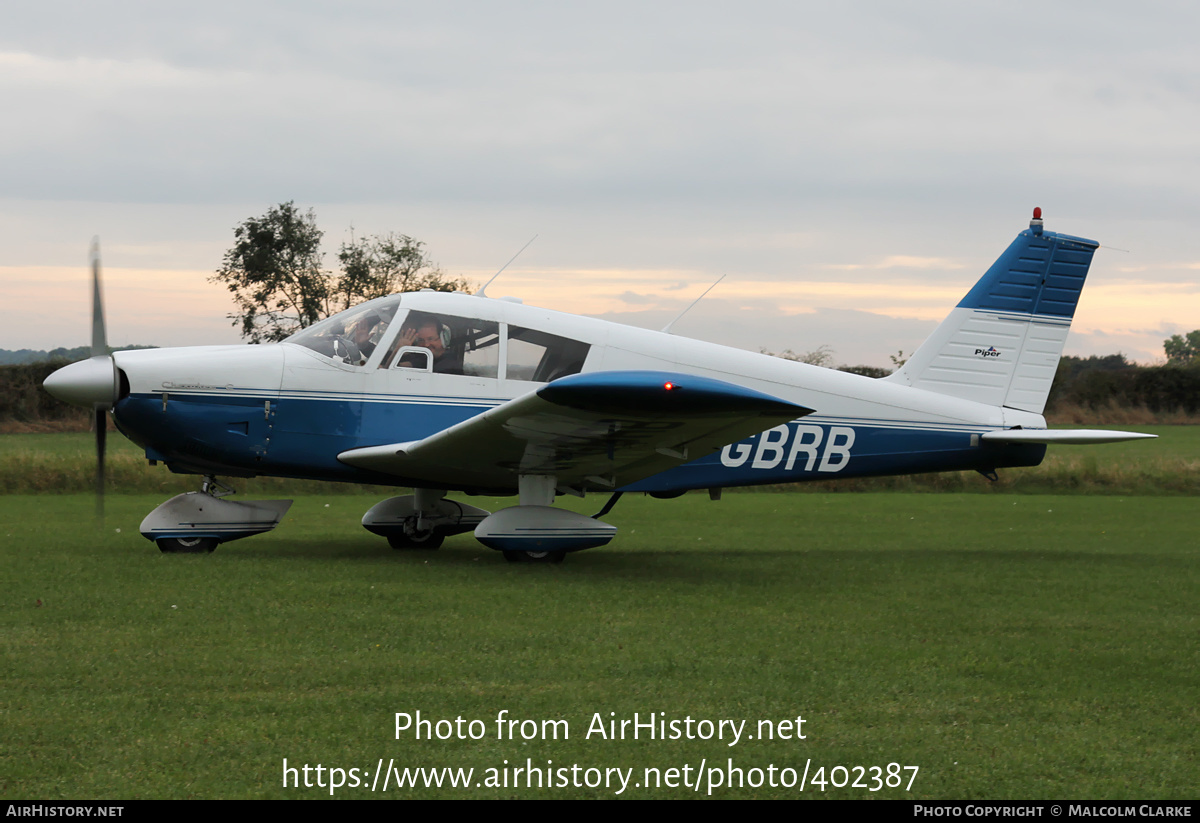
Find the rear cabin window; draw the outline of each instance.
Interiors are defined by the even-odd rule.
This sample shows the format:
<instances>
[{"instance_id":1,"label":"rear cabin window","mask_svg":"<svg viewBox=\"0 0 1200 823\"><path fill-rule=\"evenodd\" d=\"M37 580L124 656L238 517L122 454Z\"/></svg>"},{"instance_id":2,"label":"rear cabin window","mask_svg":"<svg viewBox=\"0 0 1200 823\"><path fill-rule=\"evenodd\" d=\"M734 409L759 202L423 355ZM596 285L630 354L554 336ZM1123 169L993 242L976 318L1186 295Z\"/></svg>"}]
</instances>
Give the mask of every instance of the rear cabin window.
<instances>
[{"instance_id":1,"label":"rear cabin window","mask_svg":"<svg viewBox=\"0 0 1200 823\"><path fill-rule=\"evenodd\" d=\"M537 382L546 382L580 372L590 348L588 344L540 331L509 325L506 371L507 379Z\"/></svg>"}]
</instances>

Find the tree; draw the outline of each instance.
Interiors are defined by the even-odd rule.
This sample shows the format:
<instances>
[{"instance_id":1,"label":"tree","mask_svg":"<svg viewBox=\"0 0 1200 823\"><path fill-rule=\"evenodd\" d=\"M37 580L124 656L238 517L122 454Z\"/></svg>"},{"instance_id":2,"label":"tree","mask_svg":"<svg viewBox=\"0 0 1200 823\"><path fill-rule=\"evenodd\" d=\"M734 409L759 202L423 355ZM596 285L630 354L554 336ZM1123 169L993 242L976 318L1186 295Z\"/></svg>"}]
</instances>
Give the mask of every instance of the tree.
<instances>
[{"instance_id":1,"label":"tree","mask_svg":"<svg viewBox=\"0 0 1200 823\"><path fill-rule=\"evenodd\" d=\"M1200 328L1184 335L1177 334L1164 341L1164 349L1169 363L1185 366L1200 362Z\"/></svg>"},{"instance_id":2,"label":"tree","mask_svg":"<svg viewBox=\"0 0 1200 823\"><path fill-rule=\"evenodd\" d=\"M403 234L390 234L383 236L372 236L343 243L338 255L342 273L337 277L330 295L329 311L335 313L364 300L396 293L426 289L438 291L464 291L470 287L466 278L449 278L425 256L423 243Z\"/></svg>"},{"instance_id":3,"label":"tree","mask_svg":"<svg viewBox=\"0 0 1200 823\"><path fill-rule=\"evenodd\" d=\"M834 349L825 343L816 349L808 352L800 353L787 349L780 353L771 352L764 348L760 348L760 353L784 359L803 363L874 378L881 378L891 374L891 370L864 365L842 365L834 367ZM894 363L897 358L893 357Z\"/></svg>"},{"instance_id":4,"label":"tree","mask_svg":"<svg viewBox=\"0 0 1200 823\"><path fill-rule=\"evenodd\" d=\"M322 318L328 297L328 276L321 268L320 243L324 233L317 227L314 212L301 213L290 200L272 208L263 216L248 219L234 229L235 245L225 253L223 266L208 280L224 284L233 295L238 311L227 315L250 342L278 341Z\"/></svg>"},{"instance_id":5,"label":"tree","mask_svg":"<svg viewBox=\"0 0 1200 823\"><path fill-rule=\"evenodd\" d=\"M395 292L431 288L442 292L468 288L466 279L450 279L424 256L423 244L405 235L372 236L342 244L338 257L342 267L338 273L325 270L320 246L324 233L318 228L312 208L304 214L291 201L272 207L265 215L248 219L234 229L235 245L224 254L223 264L209 280L226 286L233 296L238 311L227 315L251 343L278 341L307 326L365 300Z\"/></svg>"},{"instance_id":6,"label":"tree","mask_svg":"<svg viewBox=\"0 0 1200 823\"><path fill-rule=\"evenodd\" d=\"M839 371L847 372L877 379L885 377L891 374L892 370L886 368L863 365L843 365L838 367Z\"/></svg>"}]
</instances>

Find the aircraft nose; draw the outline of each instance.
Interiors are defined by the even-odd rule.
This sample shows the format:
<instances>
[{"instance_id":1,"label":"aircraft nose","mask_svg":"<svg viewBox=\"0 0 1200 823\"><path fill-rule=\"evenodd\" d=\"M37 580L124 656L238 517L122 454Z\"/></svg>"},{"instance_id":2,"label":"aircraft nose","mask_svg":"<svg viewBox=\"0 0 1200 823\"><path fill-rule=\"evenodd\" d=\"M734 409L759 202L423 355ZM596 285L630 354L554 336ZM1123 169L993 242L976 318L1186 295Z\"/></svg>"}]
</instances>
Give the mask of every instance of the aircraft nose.
<instances>
[{"instance_id":1,"label":"aircraft nose","mask_svg":"<svg viewBox=\"0 0 1200 823\"><path fill-rule=\"evenodd\" d=\"M43 386L50 394L63 401L75 405L91 408L97 403L111 405L116 401L117 385L113 357L105 355L70 364L54 372L45 379Z\"/></svg>"}]
</instances>

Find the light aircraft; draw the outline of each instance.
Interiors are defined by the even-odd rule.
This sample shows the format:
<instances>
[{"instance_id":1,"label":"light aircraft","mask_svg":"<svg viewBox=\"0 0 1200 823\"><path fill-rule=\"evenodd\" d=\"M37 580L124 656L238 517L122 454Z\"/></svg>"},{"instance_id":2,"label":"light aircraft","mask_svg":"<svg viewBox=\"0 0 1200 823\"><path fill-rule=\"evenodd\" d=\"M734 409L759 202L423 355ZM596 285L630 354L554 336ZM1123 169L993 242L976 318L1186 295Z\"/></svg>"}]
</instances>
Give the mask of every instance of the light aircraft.
<instances>
[{"instance_id":1,"label":"light aircraft","mask_svg":"<svg viewBox=\"0 0 1200 823\"><path fill-rule=\"evenodd\" d=\"M1097 242L1044 230L1041 210L904 366L886 378L874 379L629 326L523 305L519 300L453 293L411 292L371 300L302 330L281 343L107 352L98 257L93 255L93 357L55 371L44 383L51 395L95 410L101 488L106 413L154 464L203 477L202 489L169 499L146 517L140 531L166 552L198 552L275 527L291 501L232 502L218 478L264 475L411 487L414 493L383 500L364 514L362 525L399 548L437 548L445 537L466 532L512 561L558 562L569 552L608 544L617 529L601 520L624 492L642 492L665 498L704 488L715 500L723 487L973 469L993 479L997 469L1039 465L1049 444L1110 442L1151 436L1120 432L1048 430L1042 413ZM611 495L594 518L553 507L557 495ZM448 491L495 496L518 495L518 504L493 513L445 496Z\"/></svg>"}]
</instances>

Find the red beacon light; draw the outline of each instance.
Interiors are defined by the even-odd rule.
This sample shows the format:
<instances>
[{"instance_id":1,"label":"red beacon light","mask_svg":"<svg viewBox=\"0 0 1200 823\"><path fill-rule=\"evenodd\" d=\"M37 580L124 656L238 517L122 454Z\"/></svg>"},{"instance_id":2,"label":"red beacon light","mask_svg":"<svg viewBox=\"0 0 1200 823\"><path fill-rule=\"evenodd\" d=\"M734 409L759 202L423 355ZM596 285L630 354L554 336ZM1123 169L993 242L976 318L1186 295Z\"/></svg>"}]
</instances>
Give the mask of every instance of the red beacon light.
<instances>
[{"instance_id":1,"label":"red beacon light","mask_svg":"<svg viewBox=\"0 0 1200 823\"><path fill-rule=\"evenodd\" d=\"M1030 223L1030 228L1034 235L1041 235L1043 230L1042 210L1040 206L1033 209L1033 217Z\"/></svg>"},{"instance_id":2,"label":"red beacon light","mask_svg":"<svg viewBox=\"0 0 1200 823\"><path fill-rule=\"evenodd\" d=\"M671 391L675 389L677 385L669 381L664 383L664 389L667 391Z\"/></svg>"}]
</instances>

